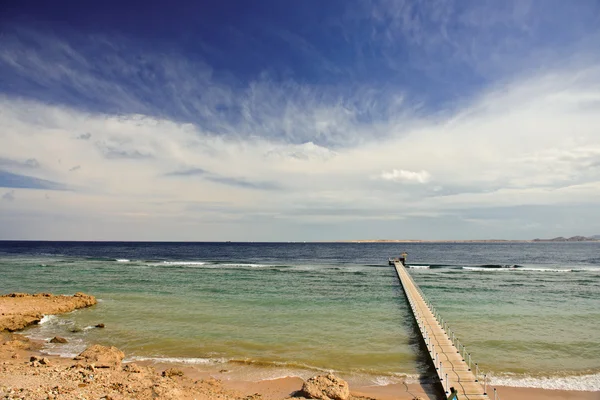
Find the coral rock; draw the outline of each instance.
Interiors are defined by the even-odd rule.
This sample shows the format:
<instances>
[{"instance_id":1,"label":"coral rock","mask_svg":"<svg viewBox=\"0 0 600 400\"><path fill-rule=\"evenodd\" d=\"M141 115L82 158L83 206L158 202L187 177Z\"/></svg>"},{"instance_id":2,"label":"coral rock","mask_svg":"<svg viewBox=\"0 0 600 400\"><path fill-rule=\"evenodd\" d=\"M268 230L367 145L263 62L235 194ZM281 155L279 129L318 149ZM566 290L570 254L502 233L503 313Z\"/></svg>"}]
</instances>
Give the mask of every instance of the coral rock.
<instances>
[{"instance_id":1,"label":"coral rock","mask_svg":"<svg viewBox=\"0 0 600 400\"><path fill-rule=\"evenodd\" d=\"M89 363L94 363L97 368L105 368L120 367L122 361L124 357L124 353L115 347L114 346L108 347L95 344L89 347L75 358L77 360L83 360Z\"/></svg>"},{"instance_id":2,"label":"coral rock","mask_svg":"<svg viewBox=\"0 0 600 400\"><path fill-rule=\"evenodd\" d=\"M163 370L162 376L165 377L182 376L184 375L183 371L180 370L175 368L170 368L164 371Z\"/></svg>"},{"instance_id":3,"label":"coral rock","mask_svg":"<svg viewBox=\"0 0 600 400\"><path fill-rule=\"evenodd\" d=\"M325 400L347 400L350 395L348 383L332 374L327 374L313 377L307 380L303 385L301 392L306 398Z\"/></svg>"},{"instance_id":4,"label":"coral rock","mask_svg":"<svg viewBox=\"0 0 600 400\"><path fill-rule=\"evenodd\" d=\"M123 367L123 371L127 372L136 373L140 373L141 371L141 369L137 364L133 363L129 363L131 364L127 364Z\"/></svg>"}]
</instances>

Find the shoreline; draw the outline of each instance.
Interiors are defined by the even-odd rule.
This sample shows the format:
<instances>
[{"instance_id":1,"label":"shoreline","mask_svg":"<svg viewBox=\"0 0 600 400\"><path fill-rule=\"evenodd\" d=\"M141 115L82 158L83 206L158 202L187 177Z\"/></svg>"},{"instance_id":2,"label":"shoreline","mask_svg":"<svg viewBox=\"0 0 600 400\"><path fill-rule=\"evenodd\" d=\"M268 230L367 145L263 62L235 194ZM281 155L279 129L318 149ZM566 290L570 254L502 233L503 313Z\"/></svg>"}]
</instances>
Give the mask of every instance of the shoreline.
<instances>
[{"instance_id":1,"label":"shoreline","mask_svg":"<svg viewBox=\"0 0 600 400\"><path fill-rule=\"evenodd\" d=\"M265 367L245 365L243 371L252 371L256 374L241 375L227 369L229 365L192 365L181 362L163 362L155 360L125 360L121 369L121 362L126 355L115 348L116 352L122 354L115 367L103 368L78 361L79 357L73 358L47 354L44 350L45 341L29 339L21 334L6 332L6 323L0 335L2 342L0 346L0 395L6 395L16 391L30 394L34 398L33 393L53 393L55 387L62 387L69 395L55 398L67 398L71 395L103 395L100 391L107 386L116 388L108 397L118 399L123 388L117 384L126 378L130 389L140 391L133 398L148 398L141 394L155 386L166 394L160 398L182 398L262 399L277 400L287 398L301 389L305 378L326 372L307 371L306 377L288 376L264 379ZM35 316L27 320L29 325L34 324L44 315L70 312L77 308L92 306L95 302L94 297L77 293L77 296L54 296L49 294L27 295L23 294L2 296L0 306L2 317ZM350 391L353 397L386 400L411 400L416 397L433 400L439 398L437 383L411 382L409 378L403 382L380 385L363 385L350 382ZM600 391L587 391L498 386L500 397L518 400L596 400L600 399ZM164 371L174 370L182 371L183 377L163 377ZM97 385L85 377L92 375L102 376L102 385ZM140 375L130 373L134 369L142 369ZM257 377L263 375L262 379L247 379L252 376ZM170 397L167 393L180 393ZM91 369L95 374L85 374ZM12 308L8 307L7 303L12 303Z\"/></svg>"},{"instance_id":2,"label":"shoreline","mask_svg":"<svg viewBox=\"0 0 600 400\"><path fill-rule=\"evenodd\" d=\"M192 398L181 392L182 388L192 390L194 385L205 391L205 396L193 398L209 399L276 400L288 399L301 389L305 379L293 376L259 380L230 379L225 371L221 372L199 366L173 362L164 363L149 361L123 363L123 365L134 365L153 373L165 389L172 384L181 386L173 389L179 397L160 396L157 398ZM39 367L29 366L26 361L32 357L47 357L50 361L51 373L46 375L46 389L66 386L64 380L60 379L61 368L65 370L72 369L78 362L70 358L53 355L46 355L43 351L43 342L36 342L25 339L22 343L31 342L32 348L16 348L3 344L0 348L0 361L3 365L0 369L0 395L8 386L13 390L31 389L30 376L38 373ZM386 385L350 385L351 399L378 400L412 400L419 397L425 400L436 400L444 398L439 392L439 386L433 384L411 383L394 383ZM600 400L600 392L596 391L557 390L551 389L497 386L499 396L504 399L521 400ZM178 370L183 371L183 377L167 381L162 377L163 371ZM88 381L86 391L72 391L73 396L88 393L92 388ZM10 384L20 380L27 383L18 388ZM119 399L118 395L113 394L110 398ZM72 381L79 389L79 381ZM96 373L106 370L97 368ZM14 353L19 355L13 359ZM22 340L12 338L18 342ZM56 397L57 399L70 397ZM142 396L134 398L147 398ZM16 336L20 334L10 334Z\"/></svg>"}]
</instances>

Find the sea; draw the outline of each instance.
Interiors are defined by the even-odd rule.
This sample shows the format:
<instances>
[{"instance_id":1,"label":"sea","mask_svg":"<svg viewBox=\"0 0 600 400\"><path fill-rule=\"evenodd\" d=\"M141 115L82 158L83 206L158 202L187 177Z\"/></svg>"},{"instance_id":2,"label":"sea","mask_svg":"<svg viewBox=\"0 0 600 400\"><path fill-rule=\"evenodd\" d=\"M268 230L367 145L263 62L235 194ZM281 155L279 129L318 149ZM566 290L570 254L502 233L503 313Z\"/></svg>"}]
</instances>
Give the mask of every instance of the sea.
<instances>
[{"instance_id":1,"label":"sea","mask_svg":"<svg viewBox=\"0 0 600 400\"><path fill-rule=\"evenodd\" d=\"M384 385L402 382L426 381L434 376L425 354L402 289L388 259L407 251L410 274L494 385L592 391L600 391L600 243L234 243L48 242L4 242L0 242L0 293L21 292L49 292L66 295L81 291L98 297L98 305L62 315L44 317L40 324L26 329L25 334L36 339L48 339L58 335L69 339L67 344L46 344L43 352L73 357L91 343L114 345L125 352L128 360L193 364L204 370L226 371L234 379L260 380L291 376L307 377L330 370L356 385ZM105 329L92 328L99 323L105 323Z\"/></svg>"}]
</instances>

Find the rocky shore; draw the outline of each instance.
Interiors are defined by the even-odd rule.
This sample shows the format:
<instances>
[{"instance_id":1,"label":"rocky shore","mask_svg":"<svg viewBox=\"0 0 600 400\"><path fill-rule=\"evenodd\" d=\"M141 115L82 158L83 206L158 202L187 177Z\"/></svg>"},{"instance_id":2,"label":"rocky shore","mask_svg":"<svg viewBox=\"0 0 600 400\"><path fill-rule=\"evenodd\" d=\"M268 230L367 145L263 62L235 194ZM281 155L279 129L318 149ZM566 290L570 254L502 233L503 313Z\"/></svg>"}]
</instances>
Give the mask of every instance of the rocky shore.
<instances>
[{"instance_id":1,"label":"rocky shore","mask_svg":"<svg viewBox=\"0 0 600 400\"><path fill-rule=\"evenodd\" d=\"M29 294L21 293L11 293L11 294L0 296L0 332L5 331L14 332L40 322L44 315L67 313L80 308L84 308L97 304L96 297L82 293L77 293L72 296L68 296L60 295L56 296L48 293Z\"/></svg>"},{"instance_id":2,"label":"rocky shore","mask_svg":"<svg viewBox=\"0 0 600 400\"><path fill-rule=\"evenodd\" d=\"M90 399L113 400L136 399L147 400L154 399L177 400L208 399L231 400L251 400L279 398L334 400L366 400L372 398L358 395L352 395L346 382L331 374L314 377L304 382L299 390L276 391L280 396L264 395L257 392L249 393L250 386L239 386L240 390L229 388L222 381L209 376L198 379L193 374L189 374L176 367L158 369L154 366L132 363L123 363L124 354L118 348L93 345L73 359L43 356L35 351L40 347L22 335L4 333L3 343L0 347L0 399L56 399L75 400Z\"/></svg>"},{"instance_id":3,"label":"rocky shore","mask_svg":"<svg viewBox=\"0 0 600 400\"><path fill-rule=\"evenodd\" d=\"M97 399L108 400L141 399L209 399L232 400L282 399L286 398L336 400L369 399L364 396L352 395L346 382L331 374L314 377L306 381L287 380L264 387L257 383L229 383L216 379L209 374L178 367L128 363L123 363L125 354L117 348L93 344L73 359L48 356L41 353L43 343L36 342L14 332L40 322L45 315L65 313L96 304L96 297L80 293L70 296L57 296L46 293L35 294L14 293L0 296L0 379L0 399L63 399L68 400ZM54 337L50 342L62 342L64 338ZM264 393L253 392L260 387Z\"/></svg>"}]
</instances>

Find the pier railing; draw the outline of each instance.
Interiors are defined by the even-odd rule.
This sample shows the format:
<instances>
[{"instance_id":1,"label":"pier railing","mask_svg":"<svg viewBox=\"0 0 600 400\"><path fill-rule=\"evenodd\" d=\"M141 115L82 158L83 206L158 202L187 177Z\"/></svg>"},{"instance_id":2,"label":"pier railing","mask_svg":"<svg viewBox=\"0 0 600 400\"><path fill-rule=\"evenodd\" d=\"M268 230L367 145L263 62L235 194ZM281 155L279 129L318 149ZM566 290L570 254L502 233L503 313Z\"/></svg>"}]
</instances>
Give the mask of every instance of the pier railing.
<instances>
[{"instance_id":1,"label":"pier railing","mask_svg":"<svg viewBox=\"0 0 600 400\"><path fill-rule=\"evenodd\" d=\"M447 321L444 320L439 312L431 302L425 295L419 285L418 286L411 275L412 274L406 273L408 277L437 321L446 333L459 354L462 356L463 361L467 363L469 370L473 372L477 383L483 375L483 380L484 394L490 395L487 391L488 388L493 390L493 400L501 400L496 388L489 384L487 380L487 374L482 372L479 368L478 363L472 361L471 354L463 344L458 339L454 331L450 327ZM438 365L438 363L433 355L435 354L433 346L430 342L428 337L422 337L428 350L432 355L436 369L440 369L440 374L443 375L442 367L443 367L441 360ZM448 399L461 399L458 395L452 393ZM421 325L425 322L417 320L417 324ZM449 388L444 387L447 393L449 393Z\"/></svg>"}]
</instances>

